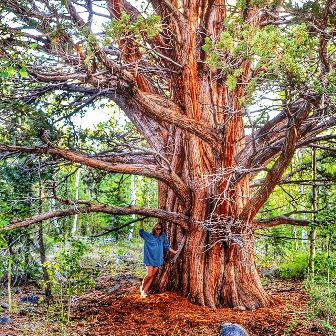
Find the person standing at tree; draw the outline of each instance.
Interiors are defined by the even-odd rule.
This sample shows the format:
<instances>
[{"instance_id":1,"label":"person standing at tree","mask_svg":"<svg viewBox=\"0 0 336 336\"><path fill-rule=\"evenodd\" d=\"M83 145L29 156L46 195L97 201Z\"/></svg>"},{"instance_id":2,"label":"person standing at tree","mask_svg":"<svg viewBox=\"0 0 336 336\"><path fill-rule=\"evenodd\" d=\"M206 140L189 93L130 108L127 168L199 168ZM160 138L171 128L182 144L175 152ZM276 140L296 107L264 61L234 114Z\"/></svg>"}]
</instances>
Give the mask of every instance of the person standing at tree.
<instances>
[{"instance_id":1,"label":"person standing at tree","mask_svg":"<svg viewBox=\"0 0 336 336\"><path fill-rule=\"evenodd\" d=\"M143 259L144 265L145 263L147 273L142 282L140 289L141 297L148 297L148 290L153 280L158 268L162 266L164 261L163 256L164 250L169 251L175 254L178 252L170 247L169 242L166 235L163 231L162 225L158 223L154 226L151 233L144 230L144 225L143 221L140 221L139 235L144 239Z\"/></svg>"}]
</instances>

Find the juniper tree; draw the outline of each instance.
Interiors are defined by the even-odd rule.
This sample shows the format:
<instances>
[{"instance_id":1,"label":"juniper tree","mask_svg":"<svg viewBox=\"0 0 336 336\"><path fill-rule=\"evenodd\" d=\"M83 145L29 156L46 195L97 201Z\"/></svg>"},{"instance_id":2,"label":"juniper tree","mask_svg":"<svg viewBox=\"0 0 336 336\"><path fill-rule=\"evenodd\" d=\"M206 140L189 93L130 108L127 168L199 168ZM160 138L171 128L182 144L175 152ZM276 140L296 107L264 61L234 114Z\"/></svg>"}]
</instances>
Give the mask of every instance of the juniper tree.
<instances>
[{"instance_id":1,"label":"juniper tree","mask_svg":"<svg viewBox=\"0 0 336 336\"><path fill-rule=\"evenodd\" d=\"M207 1L149 0L135 3L122 0L70 0L60 1L30 0L3 0L1 6L1 60L4 98L2 108L18 99L31 103L51 92L56 94L73 93L80 99L74 103L74 113L96 99L104 97L114 102L123 110L147 142L147 148L140 153L134 149L126 153L94 153L61 146L42 131L39 141L32 139L29 146L9 142L1 144L0 149L7 154L19 152L53 156L113 173L124 173L148 176L158 180L158 208L131 207L112 207L95 203L78 204L77 208L62 209L11 223L4 230L29 225L48 218L70 215L76 212L103 212L115 214L137 214L159 218L166 227L172 245L182 242L176 264L165 266L154 285L161 289L169 288L180 291L194 302L211 307L226 306L251 309L269 305L273 300L262 288L255 264L253 248L255 229L282 224L307 225L307 221L288 216L256 220L257 214L281 179L296 150L320 139L319 134L335 125L334 115L336 75L334 67L335 55L335 1L311 1L298 5L274 1L253 1L241 0L230 3L221 0ZM250 188L251 181L256 177L260 180L256 188ZM262 95L260 104L250 105Z\"/></svg>"}]
</instances>

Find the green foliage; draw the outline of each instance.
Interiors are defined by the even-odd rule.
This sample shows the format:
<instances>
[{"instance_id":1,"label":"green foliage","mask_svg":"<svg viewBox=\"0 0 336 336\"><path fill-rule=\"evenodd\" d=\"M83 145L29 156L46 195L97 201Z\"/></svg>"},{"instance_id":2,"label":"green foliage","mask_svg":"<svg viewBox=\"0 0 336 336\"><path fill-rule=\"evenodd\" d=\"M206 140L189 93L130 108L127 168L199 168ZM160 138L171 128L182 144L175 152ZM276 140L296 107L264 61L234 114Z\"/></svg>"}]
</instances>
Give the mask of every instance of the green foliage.
<instances>
[{"instance_id":1,"label":"green foliage","mask_svg":"<svg viewBox=\"0 0 336 336\"><path fill-rule=\"evenodd\" d=\"M231 11L225 19L223 31L216 36L206 37L202 48L206 55L206 63L212 68L220 69L226 77L226 84L229 90L234 90L237 86L234 73L238 65L244 61L253 63L256 76L253 84L248 88L242 101L244 105L251 103L251 94L256 86L256 82L273 81L281 86L291 85L293 87L307 86L332 95L335 90L334 74L326 74L325 83L321 86L321 80L316 69L316 65L312 60L318 58L318 38L309 32L308 24L300 22L289 25L267 25L258 29L243 22L242 17L235 11ZM268 6L267 1L257 1L255 5ZM245 1L237 3L237 7L244 9L246 5ZM329 53L334 53L336 48L332 45L328 44Z\"/></svg>"},{"instance_id":2,"label":"green foliage","mask_svg":"<svg viewBox=\"0 0 336 336\"><path fill-rule=\"evenodd\" d=\"M58 318L63 321L69 320L71 300L74 295L78 295L94 284L93 270L85 265L82 261L83 254L89 251L89 246L81 241L77 240L75 241L70 241L57 252L54 259L45 265L49 274L53 292L57 299L56 303L50 308L59 312ZM64 309L64 300L67 300L67 309Z\"/></svg>"},{"instance_id":3,"label":"green foliage","mask_svg":"<svg viewBox=\"0 0 336 336\"><path fill-rule=\"evenodd\" d=\"M307 252L301 252L299 253L294 253L290 256L287 256L287 257L284 262L282 262L279 266L279 274L282 279L303 279L307 273L308 263L308 256Z\"/></svg>"},{"instance_id":4,"label":"green foliage","mask_svg":"<svg viewBox=\"0 0 336 336\"><path fill-rule=\"evenodd\" d=\"M336 333L336 287L334 282L329 282L325 279L321 279L317 282L316 279L313 281L307 281L305 285L306 289L310 296L310 301L309 305L311 309L311 318L317 318L321 320L323 326L328 332L332 332Z\"/></svg>"},{"instance_id":5,"label":"green foliage","mask_svg":"<svg viewBox=\"0 0 336 336\"><path fill-rule=\"evenodd\" d=\"M131 36L136 39L140 39L147 38L152 39L162 30L161 23L161 18L154 14L149 15L146 17L138 16L135 21L131 21L130 15L123 11L120 15L120 19L112 19L110 23L106 24L104 27L106 36L104 42L106 44L111 44L115 40L119 40L128 36L129 37Z\"/></svg>"},{"instance_id":6,"label":"green foliage","mask_svg":"<svg viewBox=\"0 0 336 336\"><path fill-rule=\"evenodd\" d=\"M253 78L255 79L250 80L247 86L246 87L246 92L243 103L244 106L248 105L252 103L253 95L257 87L257 79Z\"/></svg>"},{"instance_id":7,"label":"green foliage","mask_svg":"<svg viewBox=\"0 0 336 336\"><path fill-rule=\"evenodd\" d=\"M232 36L229 32L225 32L225 31L221 33L220 32L219 41L217 45L218 48L228 51L232 51L234 46L234 41Z\"/></svg>"},{"instance_id":8,"label":"green foliage","mask_svg":"<svg viewBox=\"0 0 336 336\"><path fill-rule=\"evenodd\" d=\"M230 91L234 90L237 84L237 78L233 75L228 75L226 80L226 84L228 87L228 88Z\"/></svg>"}]
</instances>

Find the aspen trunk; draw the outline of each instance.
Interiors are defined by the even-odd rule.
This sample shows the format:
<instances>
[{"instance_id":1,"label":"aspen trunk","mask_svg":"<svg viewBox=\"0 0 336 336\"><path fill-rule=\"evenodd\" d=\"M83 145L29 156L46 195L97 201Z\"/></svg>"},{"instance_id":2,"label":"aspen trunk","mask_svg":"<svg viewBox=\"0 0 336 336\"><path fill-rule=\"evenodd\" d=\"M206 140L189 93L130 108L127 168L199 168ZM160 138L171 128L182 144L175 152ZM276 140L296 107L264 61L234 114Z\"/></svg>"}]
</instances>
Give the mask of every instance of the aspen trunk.
<instances>
[{"instance_id":1,"label":"aspen trunk","mask_svg":"<svg viewBox=\"0 0 336 336\"><path fill-rule=\"evenodd\" d=\"M135 205L136 203L136 194L137 188L136 190L135 176L133 175L131 175L131 205ZM133 236L134 230L134 223L132 223L129 229L127 240L130 242ZM136 216L134 215L132 215L132 220L135 220L136 218Z\"/></svg>"},{"instance_id":2,"label":"aspen trunk","mask_svg":"<svg viewBox=\"0 0 336 336\"><path fill-rule=\"evenodd\" d=\"M75 180L75 200L78 200L79 198L79 186L80 180L81 168L78 168L76 173ZM74 215L73 222L71 230L71 236L74 237L77 235L77 227L78 219L78 215L77 213Z\"/></svg>"},{"instance_id":3,"label":"aspen trunk","mask_svg":"<svg viewBox=\"0 0 336 336\"><path fill-rule=\"evenodd\" d=\"M43 278L45 285L45 292L46 300L48 303L51 296L51 286L50 279L48 271L46 267L47 258L46 255L46 251L44 241L43 224L39 223L37 239L39 247L39 251L42 270L43 274ZM39 198L38 205L38 213L41 214L42 212L42 181L40 171L41 173L41 164L39 159L38 164L38 171L39 185L38 194Z\"/></svg>"},{"instance_id":4,"label":"aspen trunk","mask_svg":"<svg viewBox=\"0 0 336 336\"><path fill-rule=\"evenodd\" d=\"M313 209L312 217L312 221L314 226L311 229L309 237L310 244L309 249L309 261L308 263L309 273L312 279L315 275L315 264L314 260L316 256L316 243L315 245L317 231L315 225L316 216L318 199L318 188L316 184L317 173L316 158L316 148L313 147L312 152L312 178L314 182L313 181L312 194L312 211Z\"/></svg>"}]
</instances>

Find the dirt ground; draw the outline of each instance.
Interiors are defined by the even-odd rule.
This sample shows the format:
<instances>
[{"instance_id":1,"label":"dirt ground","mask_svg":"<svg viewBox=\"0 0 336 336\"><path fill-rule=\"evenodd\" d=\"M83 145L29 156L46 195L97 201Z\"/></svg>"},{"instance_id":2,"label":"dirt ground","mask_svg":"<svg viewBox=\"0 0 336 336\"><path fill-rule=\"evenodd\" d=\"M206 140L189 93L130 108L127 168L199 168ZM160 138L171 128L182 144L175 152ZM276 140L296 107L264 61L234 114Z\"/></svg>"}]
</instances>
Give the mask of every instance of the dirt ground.
<instances>
[{"instance_id":1,"label":"dirt ground","mask_svg":"<svg viewBox=\"0 0 336 336\"><path fill-rule=\"evenodd\" d=\"M220 324L225 322L238 323L245 327L251 336L284 335L326 335L316 322L309 321L306 317L308 298L300 283L273 281L265 288L272 294L277 304L271 307L250 311L239 311L231 309L219 309L215 310L190 303L187 299L176 293L168 292L150 295L146 298L140 298L139 291L140 279L131 274L121 274L114 276L106 276L99 278L94 290L90 291L76 300L72 306L71 322L63 326L61 331L60 324L53 323L50 317L46 320L46 308L41 306L34 306L30 314L23 315L19 313L10 315L12 322L7 325L0 325L0 336L15 336L20 335L38 336L43 335L50 336L54 335L79 336L169 336L214 336L218 334Z\"/></svg>"},{"instance_id":2,"label":"dirt ground","mask_svg":"<svg viewBox=\"0 0 336 336\"><path fill-rule=\"evenodd\" d=\"M208 336L217 335L221 323L229 322L241 324L253 335L324 335L318 326L311 322L306 322L305 315L308 298L301 285L296 283L275 281L268 285L267 289L271 292L277 303L273 307L249 311L239 311L231 309L219 309L215 310L190 303L187 299L176 293L168 292L150 295L146 298L140 298L139 291L140 280L129 275L119 275L121 276L101 278L94 291L84 296L78 301L73 318L79 321L72 330L73 335L80 336L88 335L139 336L151 335L156 336L184 336L189 335Z\"/></svg>"}]
</instances>

